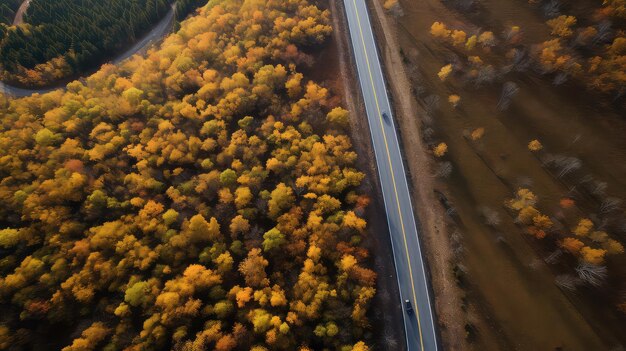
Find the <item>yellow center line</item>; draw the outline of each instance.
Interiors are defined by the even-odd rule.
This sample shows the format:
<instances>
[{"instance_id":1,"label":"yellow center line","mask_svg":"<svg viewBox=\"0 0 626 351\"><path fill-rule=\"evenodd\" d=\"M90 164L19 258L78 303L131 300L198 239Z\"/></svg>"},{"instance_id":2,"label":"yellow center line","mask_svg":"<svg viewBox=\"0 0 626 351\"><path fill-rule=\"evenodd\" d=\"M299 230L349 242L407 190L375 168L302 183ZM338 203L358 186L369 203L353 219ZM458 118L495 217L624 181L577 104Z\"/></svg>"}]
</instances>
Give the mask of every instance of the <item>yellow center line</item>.
<instances>
[{"instance_id":1,"label":"yellow center line","mask_svg":"<svg viewBox=\"0 0 626 351\"><path fill-rule=\"evenodd\" d=\"M394 174L387 139L384 130L384 126L376 91L375 85L367 52L359 14L356 0L353 0L354 3L359 30L371 83L380 124L386 149L387 157L390 169L397 207L398 212L401 224L401 228L403 237L403 241L408 262L412 293L416 310L416 315L418 323L418 327L419 333L421 350L424 350L421 324L419 310L419 306L417 302L409 252L407 244L406 236L402 213Z\"/></svg>"}]
</instances>

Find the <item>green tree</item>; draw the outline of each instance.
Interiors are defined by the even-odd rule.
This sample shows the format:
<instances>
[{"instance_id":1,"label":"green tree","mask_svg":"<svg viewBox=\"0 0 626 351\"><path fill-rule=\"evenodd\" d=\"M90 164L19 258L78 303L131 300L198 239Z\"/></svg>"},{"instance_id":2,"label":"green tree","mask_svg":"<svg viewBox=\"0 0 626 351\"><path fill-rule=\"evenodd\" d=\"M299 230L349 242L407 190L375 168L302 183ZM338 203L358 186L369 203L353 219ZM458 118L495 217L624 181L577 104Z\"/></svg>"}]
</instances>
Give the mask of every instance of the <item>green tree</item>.
<instances>
[{"instance_id":1,"label":"green tree","mask_svg":"<svg viewBox=\"0 0 626 351\"><path fill-rule=\"evenodd\" d=\"M286 242L285 237L277 228L273 228L263 235L264 240L262 244L264 251L268 252L278 248Z\"/></svg>"},{"instance_id":2,"label":"green tree","mask_svg":"<svg viewBox=\"0 0 626 351\"><path fill-rule=\"evenodd\" d=\"M131 286L125 291L124 301L130 305L136 307L146 302L147 300L147 296L149 293L149 287L148 283L144 281L140 281L135 283Z\"/></svg>"}]
</instances>

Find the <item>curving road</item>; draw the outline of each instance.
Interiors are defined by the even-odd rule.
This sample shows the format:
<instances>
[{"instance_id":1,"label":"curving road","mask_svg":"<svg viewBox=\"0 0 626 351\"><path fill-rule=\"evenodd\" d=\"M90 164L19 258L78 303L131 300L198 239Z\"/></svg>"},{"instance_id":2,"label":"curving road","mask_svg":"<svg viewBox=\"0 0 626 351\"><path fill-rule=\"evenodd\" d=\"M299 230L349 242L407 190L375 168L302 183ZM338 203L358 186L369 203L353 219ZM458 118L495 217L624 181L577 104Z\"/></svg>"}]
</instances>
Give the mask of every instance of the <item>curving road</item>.
<instances>
[{"instance_id":1,"label":"curving road","mask_svg":"<svg viewBox=\"0 0 626 351\"><path fill-rule=\"evenodd\" d=\"M152 30L145 35L131 47L125 51L119 54L110 61L116 65L122 62L137 53L149 47L149 45L165 36L172 27L175 18L176 10L175 12L176 3L173 3L169 11L160 22L152 28ZM27 89L15 87L4 83L0 81L0 93L1 93L15 97L23 97L32 95L36 93L42 94L60 88L65 87L67 83L63 83L56 86L39 89Z\"/></svg>"},{"instance_id":2,"label":"curving road","mask_svg":"<svg viewBox=\"0 0 626 351\"><path fill-rule=\"evenodd\" d=\"M22 23L23 21L23 17L30 4L31 0L25 0L20 6L17 11L12 24L14 25L14 26Z\"/></svg>"},{"instance_id":3,"label":"curving road","mask_svg":"<svg viewBox=\"0 0 626 351\"><path fill-rule=\"evenodd\" d=\"M397 135L393 120L393 116L379 59L365 0L344 0L350 33L358 74L367 114L388 221L400 294L398 303L403 305L407 347L409 351L420 350L436 351L439 347L429 293L429 283L425 270L424 259L420 248L419 233L416 223ZM410 315L406 312L404 300L409 300L416 312ZM383 117L384 112L388 117Z\"/></svg>"}]
</instances>

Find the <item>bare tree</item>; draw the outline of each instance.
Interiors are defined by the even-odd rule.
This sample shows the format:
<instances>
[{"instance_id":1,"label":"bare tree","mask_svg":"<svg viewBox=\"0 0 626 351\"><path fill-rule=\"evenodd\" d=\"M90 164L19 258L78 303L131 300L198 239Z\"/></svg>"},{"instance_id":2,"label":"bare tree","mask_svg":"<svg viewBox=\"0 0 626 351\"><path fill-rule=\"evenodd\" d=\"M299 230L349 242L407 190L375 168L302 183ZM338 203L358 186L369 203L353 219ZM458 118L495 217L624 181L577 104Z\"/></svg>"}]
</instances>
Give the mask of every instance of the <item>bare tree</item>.
<instances>
[{"instance_id":1,"label":"bare tree","mask_svg":"<svg viewBox=\"0 0 626 351\"><path fill-rule=\"evenodd\" d=\"M423 139L427 144L434 143L434 138L435 132L433 128L427 127L428 128L424 128L422 132L422 137Z\"/></svg>"},{"instance_id":2,"label":"bare tree","mask_svg":"<svg viewBox=\"0 0 626 351\"><path fill-rule=\"evenodd\" d=\"M398 342L395 334L389 328L385 328L385 329L382 340L386 349L389 350L397 350L398 346Z\"/></svg>"},{"instance_id":3,"label":"bare tree","mask_svg":"<svg viewBox=\"0 0 626 351\"><path fill-rule=\"evenodd\" d=\"M604 214L608 214L620 210L622 202L622 200L618 198L610 197L612 198L608 198L602 202L599 209L600 213Z\"/></svg>"},{"instance_id":4,"label":"bare tree","mask_svg":"<svg viewBox=\"0 0 626 351\"><path fill-rule=\"evenodd\" d=\"M500 111L504 111L508 109L511 103L513 97L519 92L519 88L516 83L508 81L504 83L501 94L498 104L498 108Z\"/></svg>"},{"instance_id":5,"label":"bare tree","mask_svg":"<svg viewBox=\"0 0 626 351\"><path fill-rule=\"evenodd\" d=\"M560 172L556 175L559 177L563 177L572 172L576 171L582 167L582 163L579 158L569 156L559 155L549 155L546 159L546 164L552 166Z\"/></svg>"},{"instance_id":6,"label":"bare tree","mask_svg":"<svg viewBox=\"0 0 626 351\"><path fill-rule=\"evenodd\" d=\"M458 258L462 256L464 252L464 245L460 243L453 245L452 250L453 253L456 258Z\"/></svg>"},{"instance_id":7,"label":"bare tree","mask_svg":"<svg viewBox=\"0 0 626 351\"><path fill-rule=\"evenodd\" d=\"M437 95L428 95L424 100L425 108L427 113L432 114L433 114L439 109L440 103L440 97Z\"/></svg>"},{"instance_id":8,"label":"bare tree","mask_svg":"<svg viewBox=\"0 0 626 351\"><path fill-rule=\"evenodd\" d=\"M435 173L435 176L439 178L449 178L452 172L453 168L452 163L448 161L444 161L438 163L437 169Z\"/></svg>"},{"instance_id":9,"label":"bare tree","mask_svg":"<svg viewBox=\"0 0 626 351\"><path fill-rule=\"evenodd\" d=\"M605 195L608 185L606 182L594 180L592 183L591 191L594 195L601 196Z\"/></svg>"},{"instance_id":10,"label":"bare tree","mask_svg":"<svg viewBox=\"0 0 626 351\"><path fill-rule=\"evenodd\" d=\"M485 224L491 227L495 227L499 225L501 223L501 219L499 214L497 211L490 208L486 206L484 206L479 209L479 211L485 222Z\"/></svg>"},{"instance_id":11,"label":"bare tree","mask_svg":"<svg viewBox=\"0 0 626 351\"><path fill-rule=\"evenodd\" d=\"M607 270L606 266L595 265L583 262L584 263L580 263L576 269L577 274L581 280L593 286L600 286L606 280L607 276Z\"/></svg>"},{"instance_id":12,"label":"bare tree","mask_svg":"<svg viewBox=\"0 0 626 351\"><path fill-rule=\"evenodd\" d=\"M513 49L512 65L514 70L519 72L523 72L527 71L530 65L531 60L526 49L517 49Z\"/></svg>"},{"instance_id":13,"label":"bare tree","mask_svg":"<svg viewBox=\"0 0 626 351\"><path fill-rule=\"evenodd\" d=\"M541 6L541 10L545 18L553 18L559 16L560 12L560 4L558 0L548 0Z\"/></svg>"},{"instance_id":14,"label":"bare tree","mask_svg":"<svg viewBox=\"0 0 626 351\"><path fill-rule=\"evenodd\" d=\"M487 65L480 68L476 77L474 80L474 84L478 87L479 87L485 84L489 84L494 82L497 76L497 73L495 69L491 65Z\"/></svg>"},{"instance_id":15,"label":"bare tree","mask_svg":"<svg viewBox=\"0 0 626 351\"><path fill-rule=\"evenodd\" d=\"M548 264L556 264L559 260L562 255L563 255L563 251L559 249L557 249L545 258L544 261Z\"/></svg>"},{"instance_id":16,"label":"bare tree","mask_svg":"<svg viewBox=\"0 0 626 351\"><path fill-rule=\"evenodd\" d=\"M553 85L558 86L564 84L568 79L568 74L564 72L559 72L555 77L553 80Z\"/></svg>"},{"instance_id":17,"label":"bare tree","mask_svg":"<svg viewBox=\"0 0 626 351\"><path fill-rule=\"evenodd\" d=\"M598 45L610 43L613 39L614 35L614 31L612 29L612 24L608 19L599 23L596 27L597 33L593 40L593 45Z\"/></svg>"},{"instance_id":18,"label":"bare tree","mask_svg":"<svg viewBox=\"0 0 626 351\"><path fill-rule=\"evenodd\" d=\"M566 157L562 159L559 159L558 166L560 169L560 171L558 175L559 177L563 177L568 174L572 172L581 168L582 167L582 163L578 158L572 157Z\"/></svg>"},{"instance_id":19,"label":"bare tree","mask_svg":"<svg viewBox=\"0 0 626 351\"><path fill-rule=\"evenodd\" d=\"M452 251L456 258L460 257L463 253L464 251L463 240L463 235L457 230L450 236L452 247Z\"/></svg>"},{"instance_id":20,"label":"bare tree","mask_svg":"<svg viewBox=\"0 0 626 351\"><path fill-rule=\"evenodd\" d=\"M564 274L562 275L558 275L555 279L555 283L559 288L571 291L575 291L578 285L582 284L582 280L579 278L575 276L568 274Z\"/></svg>"},{"instance_id":21,"label":"bare tree","mask_svg":"<svg viewBox=\"0 0 626 351\"><path fill-rule=\"evenodd\" d=\"M463 238L463 234L457 230L455 230L451 235L450 237L453 242L461 242Z\"/></svg>"},{"instance_id":22,"label":"bare tree","mask_svg":"<svg viewBox=\"0 0 626 351\"><path fill-rule=\"evenodd\" d=\"M450 217L448 218L453 218L457 217L458 214L456 208L454 207L450 207L446 209L446 216Z\"/></svg>"},{"instance_id":23,"label":"bare tree","mask_svg":"<svg viewBox=\"0 0 626 351\"><path fill-rule=\"evenodd\" d=\"M597 180L591 175L586 175L580 180L580 184L587 190L594 195L599 197L604 196L608 185L604 182Z\"/></svg>"}]
</instances>

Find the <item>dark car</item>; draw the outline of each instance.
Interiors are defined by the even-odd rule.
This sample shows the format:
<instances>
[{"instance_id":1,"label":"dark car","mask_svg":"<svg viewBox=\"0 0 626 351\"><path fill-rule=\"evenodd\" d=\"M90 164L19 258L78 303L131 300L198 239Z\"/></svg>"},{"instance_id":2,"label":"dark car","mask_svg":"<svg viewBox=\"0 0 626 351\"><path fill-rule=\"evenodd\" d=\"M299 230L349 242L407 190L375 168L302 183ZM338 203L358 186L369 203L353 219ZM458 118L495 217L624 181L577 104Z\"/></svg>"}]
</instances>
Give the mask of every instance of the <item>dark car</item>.
<instances>
[{"instance_id":1,"label":"dark car","mask_svg":"<svg viewBox=\"0 0 626 351\"><path fill-rule=\"evenodd\" d=\"M385 111L384 113L383 111L382 116L385 122L389 124L390 120L390 119L387 113Z\"/></svg>"},{"instance_id":2,"label":"dark car","mask_svg":"<svg viewBox=\"0 0 626 351\"><path fill-rule=\"evenodd\" d=\"M412 315L414 311L412 307L412 305L410 301L409 300L405 300L405 308L408 315Z\"/></svg>"}]
</instances>

